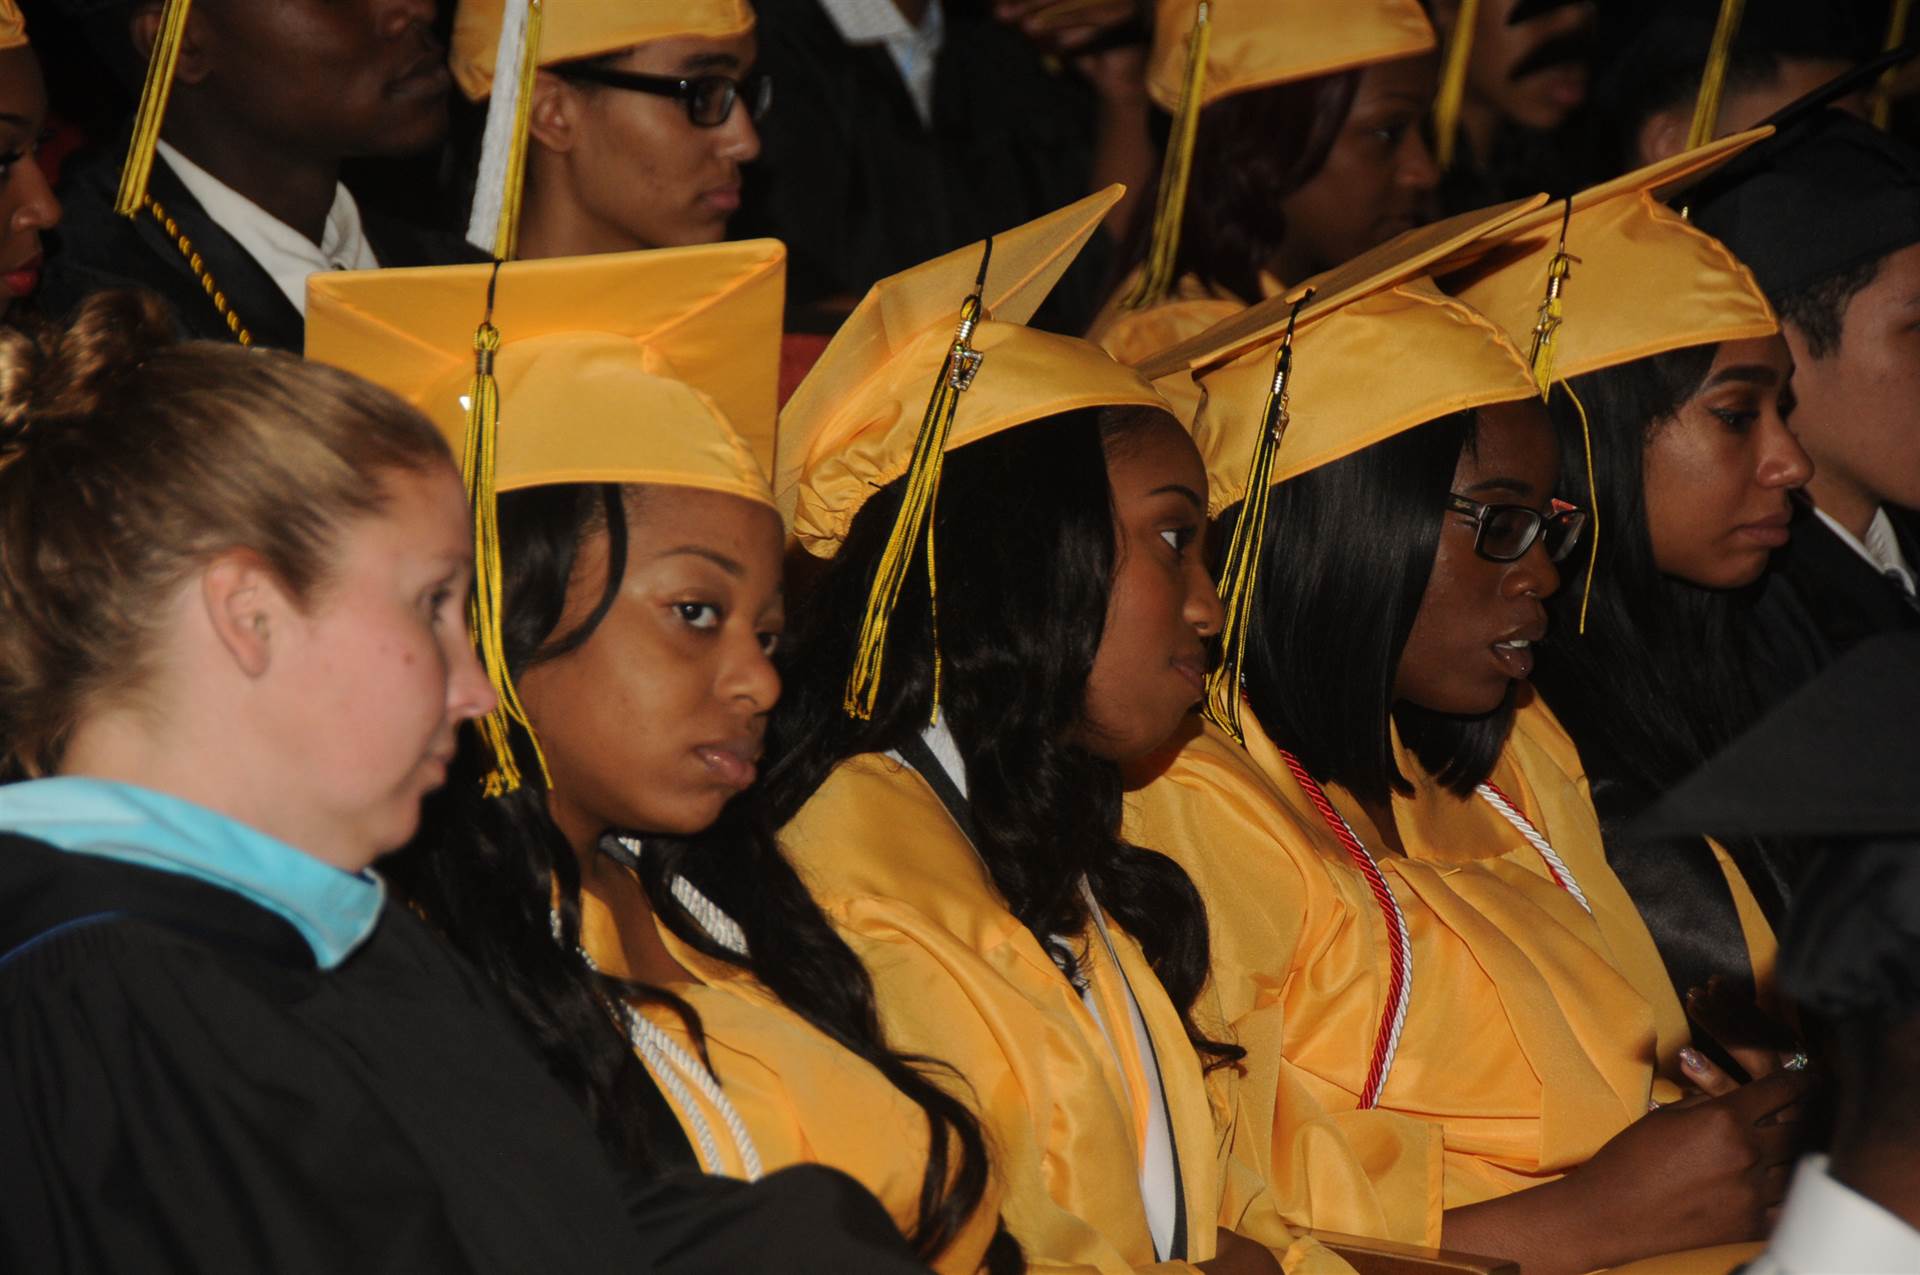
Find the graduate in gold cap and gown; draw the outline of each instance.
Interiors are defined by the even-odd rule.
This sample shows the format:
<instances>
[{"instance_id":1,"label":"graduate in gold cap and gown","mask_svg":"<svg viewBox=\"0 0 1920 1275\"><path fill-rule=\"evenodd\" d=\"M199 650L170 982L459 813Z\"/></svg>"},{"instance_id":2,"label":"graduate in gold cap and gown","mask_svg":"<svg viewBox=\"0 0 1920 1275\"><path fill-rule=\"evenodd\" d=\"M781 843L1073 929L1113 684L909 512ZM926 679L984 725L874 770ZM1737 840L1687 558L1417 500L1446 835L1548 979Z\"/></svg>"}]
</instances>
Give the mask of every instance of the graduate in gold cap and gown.
<instances>
[{"instance_id":1,"label":"graduate in gold cap and gown","mask_svg":"<svg viewBox=\"0 0 1920 1275\"><path fill-rule=\"evenodd\" d=\"M614 1151L644 1173L688 1169L750 1180L803 1161L835 1166L875 1191L923 1259L945 1272L1017 1270L1018 1252L1000 1232L984 1143L967 1109L881 1040L865 975L778 854L751 790L767 714L780 694L770 655L783 625L781 522L755 448L770 448L784 251L770 240L483 267L331 276L314 282L310 356L364 372L423 406L452 440L468 439L483 570L475 624L504 705L455 760L448 788L392 877L415 908L494 980ZM484 314L485 373L474 375L475 325ZM468 408L498 421L469 435ZM694 852L684 840L718 826Z\"/></svg>"},{"instance_id":2,"label":"graduate in gold cap and gown","mask_svg":"<svg viewBox=\"0 0 1920 1275\"><path fill-rule=\"evenodd\" d=\"M1493 776L1512 695L1546 626L1543 605L1585 521L1559 491L1559 451L1525 358L1496 326L1420 277L1472 243L1495 244L1539 219L1521 204L1435 226L1321 279L1310 300L1268 302L1173 353L1165 370L1193 369L1207 393L1196 429L1229 538L1223 578L1229 618L1204 725L1130 771L1127 835L1176 857L1193 874L1213 917L1215 986L1249 1060L1236 1146L1305 1224L1519 1258L1528 1270L1578 1271L1750 1234L1766 1199L1747 1172L1756 1154L1784 1160L1784 1132L1753 1127L1798 1091L1787 1081L1722 1099L1736 1121L1676 1112L1642 1121L1650 1101L1680 1096L1655 1078L1655 1018L1587 910L1579 879L1549 841L1523 839L1475 786ZM1675 1196L1658 1170L1666 1154L1687 1160L1702 1195ZM1429 814L1435 790L1463 790L1494 816L1487 826L1473 809ZM1383 359L1402 374L1370 376Z\"/></svg>"},{"instance_id":3,"label":"graduate in gold cap and gown","mask_svg":"<svg viewBox=\"0 0 1920 1275\"><path fill-rule=\"evenodd\" d=\"M1149 95L1174 118L1153 215L1135 234L1126 278L1089 334L1123 363L1135 364L1305 277L1336 265L1414 225L1437 175L1420 132L1434 86L1433 32L1417 0L1373 0L1336 4L1311 0L1158 0L1148 77ZM1189 384L1175 383L1168 394L1182 420L1190 422L1199 397Z\"/></svg>"},{"instance_id":4,"label":"graduate in gold cap and gown","mask_svg":"<svg viewBox=\"0 0 1920 1275\"><path fill-rule=\"evenodd\" d=\"M1199 697L1206 639L1219 629L1220 606L1200 559L1206 478L1190 441L1151 386L1088 343L1023 325L1118 197L1118 188L879 283L855 311L782 415L776 487L797 539L819 562L782 654L788 692L770 737L767 781L784 851L873 977L879 1016L894 1047L943 1059L988 1132L1005 1186L1004 1215L1035 1269L1195 1271L1346 1269L1336 1257L1284 1227L1261 1186L1223 1160L1230 1066L1241 1052L1210 1031L1203 1003L1206 917L1188 879L1166 859L1119 839L1119 761L1155 748Z\"/></svg>"},{"instance_id":5,"label":"graduate in gold cap and gown","mask_svg":"<svg viewBox=\"0 0 1920 1275\"><path fill-rule=\"evenodd\" d=\"M47 113L46 90L39 65L28 43L24 21L15 0L0 0L0 319L38 287L41 262L41 236L59 222L61 210L36 156Z\"/></svg>"}]
</instances>

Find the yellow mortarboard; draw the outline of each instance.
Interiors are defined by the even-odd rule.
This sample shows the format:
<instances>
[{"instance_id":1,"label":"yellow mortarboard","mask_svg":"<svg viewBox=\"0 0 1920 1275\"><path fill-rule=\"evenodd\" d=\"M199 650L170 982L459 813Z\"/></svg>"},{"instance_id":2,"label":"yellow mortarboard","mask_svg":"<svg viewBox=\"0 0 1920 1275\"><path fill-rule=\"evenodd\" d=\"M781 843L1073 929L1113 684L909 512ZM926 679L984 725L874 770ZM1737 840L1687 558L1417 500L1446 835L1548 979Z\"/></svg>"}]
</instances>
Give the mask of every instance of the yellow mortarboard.
<instances>
[{"instance_id":1,"label":"yellow mortarboard","mask_svg":"<svg viewBox=\"0 0 1920 1275\"><path fill-rule=\"evenodd\" d=\"M1575 194L1477 241L1434 269L1445 290L1493 320L1527 351L1542 395L1557 381L1688 346L1764 336L1777 330L1777 321L1753 275L1722 244L1693 227L1661 201L1661 194L1698 179L1773 132L1761 127L1675 156ZM1598 542L1597 501L1590 487L1588 590Z\"/></svg>"},{"instance_id":2,"label":"yellow mortarboard","mask_svg":"<svg viewBox=\"0 0 1920 1275\"><path fill-rule=\"evenodd\" d=\"M24 18L20 11L16 0L0 0L0 49L24 46L28 43Z\"/></svg>"},{"instance_id":3,"label":"yellow mortarboard","mask_svg":"<svg viewBox=\"0 0 1920 1275\"><path fill-rule=\"evenodd\" d=\"M461 453L476 523L475 637L502 704L480 727L497 757L489 791L510 791L520 780L508 739L513 723L533 737L505 666L500 627L500 568L495 499L497 491L569 483L657 484L715 491L774 504L764 468L772 449L784 287L785 248L774 240L511 263L315 274L309 279L306 354L386 386L423 409Z\"/></svg>"},{"instance_id":4,"label":"yellow mortarboard","mask_svg":"<svg viewBox=\"0 0 1920 1275\"><path fill-rule=\"evenodd\" d=\"M1124 303L1130 309L1159 303L1172 283L1199 116L1204 107L1233 94L1330 74L1422 53L1434 47L1434 31L1417 0L1157 0L1153 44L1149 57L1148 90L1155 103L1174 114L1155 205L1152 247L1138 283Z\"/></svg>"},{"instance_id":5,"label":"yellow mortarboard","mask_svg":"<svg viewBox=\"0 0 1920 1275\"><path fill-rule=\"evenodd\" d=\"M544 66L612 53L660 39L680 37L730 38L752 30L756 17L747 0L548 0L543 17L537 64ZM475 102L491 94L507 0L460 0L453 23L449 63L457 84Z\"/></svg>"},{"instance_id":6,"label":"yellow mortarboard","mask_svg":"<svg viewBox=\"0 0 1920 1275\"><path fill-rule=\"evenodd\" d=\"M1262 551L1268 496L1272 485L1357 452L1447 413L1538 396L1523 355L1494 323L1440 292L1423 273L1435 259L1540 207L1540 197L1419 229L1217 326L1152 362L1152 370L1169 373L1185 367L1200 381L1205 395L1193 431L1208 473L1212 514L1244 500L1220 578L1226 611L1222 662L1209 677L1206 713L1238 740L1240 675Z\"/></svg>"},{"instance_id":7,"label":"yellow mortarboard","mask_svg":"<svg viewBox=\"0 0 1920 1275\"><path fill-rule=\"evenodd\" d=\"M944 453L1029 422L1088 406L1135 405L1167 408L1164 400L1143 379L1088 342L1024 326L1123 193L1117 185L1017 228L879 281L854 309L782 412L774 489L795 536L813 555L834 555L859 509L877 489L906 475L908 492L874 585L847 699L849 713L870 713L879 682L887 619L923 535L932 585L934 509Z\"/></svg>"}]
</instances>

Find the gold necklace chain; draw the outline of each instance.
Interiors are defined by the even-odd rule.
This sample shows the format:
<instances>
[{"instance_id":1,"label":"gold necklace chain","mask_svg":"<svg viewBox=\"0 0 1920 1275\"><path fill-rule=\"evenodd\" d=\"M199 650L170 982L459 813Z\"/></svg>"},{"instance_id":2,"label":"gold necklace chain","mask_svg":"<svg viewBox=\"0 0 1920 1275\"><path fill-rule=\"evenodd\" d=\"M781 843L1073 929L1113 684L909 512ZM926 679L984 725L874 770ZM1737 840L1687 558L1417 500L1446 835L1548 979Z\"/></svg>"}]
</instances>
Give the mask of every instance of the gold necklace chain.
<instances>
[{"instance_id":1,"label":"gold necklace chain","mask_svg":"<svg viewBox=\"0 0 1920 1275\"><path fill-rule=\"evenodd\" d=\"M251 346L252 336L228 301L224 291L220 289L188 235L181 231L175 219L155 200L149 196L144 201L144 208L164 230L187 263L231 333L242 346Z\"/></svg>"}]
</instances>

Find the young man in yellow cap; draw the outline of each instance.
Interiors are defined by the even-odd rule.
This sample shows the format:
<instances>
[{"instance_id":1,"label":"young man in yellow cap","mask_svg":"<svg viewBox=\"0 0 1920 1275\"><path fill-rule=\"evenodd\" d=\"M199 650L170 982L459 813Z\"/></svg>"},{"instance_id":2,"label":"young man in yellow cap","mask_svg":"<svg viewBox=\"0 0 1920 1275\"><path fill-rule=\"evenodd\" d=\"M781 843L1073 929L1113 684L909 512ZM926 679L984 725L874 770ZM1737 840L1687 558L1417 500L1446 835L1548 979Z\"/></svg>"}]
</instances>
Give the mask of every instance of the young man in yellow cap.
<instances>
[{"instance_id":1,"label":"young man in yellow cap","mask_svg":"<svg viewBox=\"0 0 1920 1275\"><path fill-rule=\"evenodd\" d=\"M142 285L166 297L188 331L200 336L296 349L301 346L306 277L313 272L462 260L473 256L452 239L363 209L339 179L342 161L355 157L415 155L435 147L446 131L450 83L429 0L369 0L352 6L305 0L266 4L243 0L117 0L94 24L112 44L107 61L151 68L130 147L104 150L62 184L70 213L60 250L49 264L46 304L62 310L86 293L110 286Z\"/></svg>"},{"instance_id":2,"label":"young man in yellow cap","mask_svg":"<svg viewBox=\"0 0 1920 1275\"><path fill-rule=\"evenodd\" d=\"M25 23L14 0L0 0L0 318L37 289L42 265L42 235L57 224L62 212L36 156L47 110L46 92L39 64L28 44Z\"/></svg>"}]
</instances>

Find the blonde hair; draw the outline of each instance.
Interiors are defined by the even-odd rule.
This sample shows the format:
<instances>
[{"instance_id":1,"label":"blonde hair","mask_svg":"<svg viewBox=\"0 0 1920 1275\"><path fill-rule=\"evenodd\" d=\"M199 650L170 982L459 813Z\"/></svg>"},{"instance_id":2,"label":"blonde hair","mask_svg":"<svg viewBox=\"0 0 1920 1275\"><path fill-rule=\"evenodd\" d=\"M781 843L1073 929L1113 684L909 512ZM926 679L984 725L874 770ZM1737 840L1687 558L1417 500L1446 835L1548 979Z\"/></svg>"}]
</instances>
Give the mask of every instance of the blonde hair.
<instances>
[{"instance_id":1,"label":"blonde hair","mask_svg":"<svg viewBox=\"0 0 1920 1275\"><path fill-rule=\"evenodd\" d=\"M258 554L298 604L308 605L328 577L330 553L343 526L384 507L387 474L453 464L446 444L425 417L393 395L352 375L281 352L175 338L168 311L152 294L118 290L86 298L67 324L0 332L0 771L41 775L54 770L74 726L91 708L142 686L170 595L215 556L240 547Z\"/></svg>"}]
</instances>

